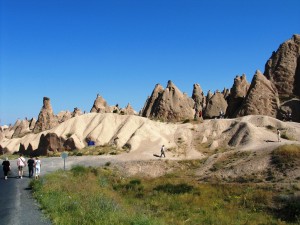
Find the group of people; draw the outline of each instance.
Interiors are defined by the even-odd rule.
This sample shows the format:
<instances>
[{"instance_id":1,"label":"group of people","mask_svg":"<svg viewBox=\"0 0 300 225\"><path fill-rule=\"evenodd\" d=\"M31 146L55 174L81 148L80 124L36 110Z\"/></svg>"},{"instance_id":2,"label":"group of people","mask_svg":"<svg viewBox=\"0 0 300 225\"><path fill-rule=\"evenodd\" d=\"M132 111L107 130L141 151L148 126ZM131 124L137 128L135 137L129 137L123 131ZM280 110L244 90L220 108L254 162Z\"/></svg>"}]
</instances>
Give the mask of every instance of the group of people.
<instances>
[{"instance_id":1,"label":"group of people","mask_svg":"<svg viewBox=\"0 0 300 225\"><path fill-rule=\"evenodd\" d=\"M35 174L35 179L38 179L40 175L41 169L41 161L37 156L36 159L33 159L33 157L30 157L26 163L26 161L22 154L20 154L18 160L17 158L18 176L21 180L23 178L24 168L24 167L28 166L29 178L33 177L34 172ZM4 175L4 179L7 179L8 173L11 170L11 166L9 161L7 157L2 163Z\"/></svg>"}]
</instances>

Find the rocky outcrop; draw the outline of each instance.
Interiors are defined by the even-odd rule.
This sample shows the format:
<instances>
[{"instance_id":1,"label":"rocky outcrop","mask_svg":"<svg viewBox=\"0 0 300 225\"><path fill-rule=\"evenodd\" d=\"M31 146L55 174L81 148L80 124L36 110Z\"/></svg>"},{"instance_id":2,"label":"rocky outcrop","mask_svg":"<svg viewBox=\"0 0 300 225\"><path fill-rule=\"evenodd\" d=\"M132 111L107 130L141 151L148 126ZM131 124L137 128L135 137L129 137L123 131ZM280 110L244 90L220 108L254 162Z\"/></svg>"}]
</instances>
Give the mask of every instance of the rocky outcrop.
<instances>
[{"instance_id":1,"label":"rocky outcrop","mask_svg":"<svg viewBox=\"0 0 300 225\"><path fill-rule=\"evenodd\" d=\"M129 103L128 104L125 108L120 111L121 114L124 115L133 115L138 114L136 112Z\"/></svg>"},{"instance_id":2,"label":"rocky outcrop","mask_svg":"<svg viewBox=\"0 0 300 225\"><path fill-rule=\"evenodd\" d=\"M230 91L230 95L228 98L228 107L226 113L226 117L233 118L235 117L236 113L239 109L241 107L242 103L246 96L250 85L247 81L246 79L246 75L244 74L241 76L236 76L234 80L234 83Z\"/></svg>"},{"instance_id":3,"label":"rocky outcrop","mask_svg":"<svg viewBox=\"0 0 300 225\"><path fill-rule=\"evenodd\" d=\"M107 113L111 112L109 107L106 101L103 97L98 94L97 93L97 97L95 101L94 102L92 109L91 108L90 112L103 113Z\"/></svg>"},{"instance_id":4,"label":"rocky outcrop","mask_svg":"<svg viewBox=\"0 0 300 225\"><path fill-rule=\"evenodd\" d=\"M223 94L221 92L217 91L212 97L210 97L205 110L204 114L204 118L214 118L219 117L222 112L223 115L226 111L227 107L227 103L225 99ZM209 97L208 95L207 99Z\"/></svg>"},{"instance_id":5,"label":"rocky outcrop","mask_svg":"<svg viewBox=\"0 0 300 225\"><path fill-rule=\"evenodd\" d=\"M31 133L30 128L29 130L29 125L30 125L28 120L21 120L16 127L15 126L14 132L12 136L12 138L16 138L21 137L29 133Z\"/></svg>"},{"instance_id":6,"label":"rocky outcrop","mask_svg":"<svg viewBox=\"0 0 300 225\"><path fill-rule=\"evenodd\" d=\"M71 117L72 119L72 115L71 112L67 110L68 111L62 111L57 114L57 118L59 123L62 123L70 119Z\"/></svg>"},{"instance_id":7,"label":"rocky outcrop","mask_svg":"<svg viewBox=\"0 0 300 225\"><path fill-rule=\"evenodd\" d=\"M81 110L79 108L75 107L71 115L73 117L79 116L83 114Z\"/></svg>"},{"instance_id":8,"label":"rocky outcrop","mask_svg":"<svg viewBox=\"0 0 300 225\"><path fill-rule=\"evenodd\" d=\"M265 66L265 70L264 74L275 86L281 98L293 97L295 95L300 97L300 35L294 35L291 39L287 41L280 45L277 51L273 53L271 57L267 62Z\"/></svg>"},{"instance_id":9,"label":"rocky outcrop","mask_svg":"<svg viewBox=\"0 0 300 225\"><path fill-rule=\"evenodd\" d=\"M32 118L29 122L29 129L32 130L34 129L36 122L37 122L35 118Z\"/></svg>"},{"instance_id":10,"label":"rocky outcrop","mask_svg":"<svg viewBox=\"0 0 300 225\"><path fill-rule=\"evenodd\" d=\"M194 103L195 114L194 118L196 119L203 116L202 115L203 110L206 106L206 97L205 97L201 87L199 84L194 84L193 88L192 99L194 100L195 104Z\"/></svg>"},{"instance_id":11,"label":"rocky outcrop","mask_svg":"<svg viewBox=\"0 0 300 225\"><path fill-rule=\"evenodd\" d=\"M141 111L140 115L144 117L150 117L151 114L153 114L152 110L155 109L155 103L159 102L157 101L160 95L163 93L164 89L160 84L156 84L156 85L150 97L148 97L145 104L143 109Z\"/></svg>"},{"instance_id":12,"label":"rocky outcrop","mask_svg":"<svg viewBox=\"0 0 300 225\"><path fill-rule=\"evenodd\" d=\"M247 95L240 109L237 113L238 117L242 116L251 115L265 115L269 116L276 117L279 105L279 101L278 94L276 88L273 83L266 78L260 71L256 71L252 81Z\"/></svg>"},{"instance_id":13,"label":"rocky outcrop","mask_svg":"<svg viewBox=\"0 0 300 225\"><path fill-rule=\"evenodd\" d=\"M38 119L33 130L34 133L37 133L46 130L48 130L58 125L59 124L58 121L57 117L54 115L50 101L50 98L46 97L44 97L43 100L43 106L39 114Z\"/></svg>"},{"instance_id":14,"label":"rocky outcrop","mask_svg":"<svg viewBox=\"0 0 300 225\"><path fill-rule=\"evenodd\" d=\"M40 140L38 147L38 149L36 150L39 155L48 155L56 152L60 152L64 149L63 145L65 141L63 138L57 136L57 134L53 133L49 133L45 135L43 134L41 135Z\"/></svg>"},{"instance_id":15,"label":"rocky outcrop","mask_svg":"<svg viewBox=\"0 0 300 225\"><path fill-rule=\"evenodd\" d=\"M145 111L141 115L147 115L147 110L151 111L148 117L152 118L159 119L166 121L180 121L186 119L193 119L195 112L194 107L194 103L193 99L184 94L174 85L172 81L168 81L167 87L161 93L158 84L153 92L158 96L153 103L151 101L152 108L145 107ZM153 100L154 98L152 95L149 99Z\"/></svg>"},{"instance_id":16,"label":"rocky outcrop","mask_svg":"<svg viewBox=\"0 0 300 225\"><path fill-rule=\"evenodd\" d=\"M291 121L300 122L300 100L293 98L295 99L291 99L281 104L278 113L277 118L283 120L287 121Z\"/></svg>"}]
</instances>

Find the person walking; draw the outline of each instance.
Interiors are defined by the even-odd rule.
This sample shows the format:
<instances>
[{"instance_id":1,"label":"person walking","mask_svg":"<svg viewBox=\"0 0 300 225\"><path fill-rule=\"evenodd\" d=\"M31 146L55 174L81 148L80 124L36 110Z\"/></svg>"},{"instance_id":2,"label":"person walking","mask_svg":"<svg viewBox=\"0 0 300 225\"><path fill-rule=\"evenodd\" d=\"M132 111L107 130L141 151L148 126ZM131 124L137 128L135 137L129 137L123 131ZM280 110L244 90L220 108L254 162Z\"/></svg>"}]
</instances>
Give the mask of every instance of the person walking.
<instances>
[{"instance_id":1,"label":"person walking","mask_svg":"<svg viewBox=\"0 0 300 225\"><path fill-rule=\"evenodd\" d=\"M282 142L281 141L280 137L281 139L281 133L279 129L277 129L278 142Z\"/></svg>"},{"instance_id":2,"label":"person walking","mask_svg":"<svg viewBox=\"0 0 300 225\"><path fill-rule=\"evenodd\" d=\"M10 171L10 161L9 163L7 156L6 158L2 163L4 175L4 179L7 180L7 176L9 171Z\"/></svg>"},{"instance_id":3,"label":"person walking","mask_svg":"<svg viewBox=\"0 0 300 225\"><path fill-rule=\"evenodd\" d=\"M160 159L163 155L165 159L166 156L165 155L165 146L163 144L161 148L161 152Z\"/></svg>"},{"instance_id":4,"label":"person walking","mask_svg":"<svg viewBox=\"0 0 300 225\"><path fill-rule=\"evenodd\" d=\"M19 178L22 179L23 177L23 169L26 165L26 163L25 158L21 155L23 154L20 154L18 159L17 160L17 164L18 168Z\"/></svg>"},{"instance_id":5,"label":"person walking","mask_svg":"<svg viewBox=\"0 0 300 225\"><path fill-rule=\"evenodd\" d=\"M34 167L35 162L32 156L31 156L29 160L27 162L29 174L29 178L33 177Z\"/></svg>"},{"instance_id":6,"label":"person walking","mask_svg":"<svg viewBox=\"0 0 300 225\"><path fill-rule=\"evenodd\" d=\"M35 165L35 179L38 179L40 174L41 168L41 160L37 157L36 156Z\"/></svg>"}]
</instances>

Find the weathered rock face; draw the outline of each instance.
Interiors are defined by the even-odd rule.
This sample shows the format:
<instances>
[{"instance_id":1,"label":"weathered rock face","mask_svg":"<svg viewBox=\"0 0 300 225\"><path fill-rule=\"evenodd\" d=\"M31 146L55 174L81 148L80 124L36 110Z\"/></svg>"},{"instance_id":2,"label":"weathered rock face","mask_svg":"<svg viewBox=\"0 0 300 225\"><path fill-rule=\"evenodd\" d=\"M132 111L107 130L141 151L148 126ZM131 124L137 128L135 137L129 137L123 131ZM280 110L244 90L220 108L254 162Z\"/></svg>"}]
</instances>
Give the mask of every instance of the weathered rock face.
<instances>
[{"instance_id":1,"label":"weathered rock face","mask_svg":"<svg viewBox=\"0 0 300 225\"><path fill-rule=\"evenodd\" d=\"M156 84L156 85L150 97L149 96L145 104L143 109L141 111L141 116L146 117L151 117L149 116L153 113L152 110L154 108L155 108L154 104L157 103L157 100L162 93L163 93L164 89L160 84Z\"/></svg>"},{"instance_id":2,"label":"weathered rock face","mask_svg":"<svg viewBox=\"0 0 300 225\"><path fill-rule=\"evenodd\" d=\"M196 119L202 116L202 112L203 110L206 106L206 97L205 97L201 87L199 84L194 84L193 88L192 99L193 99L195 103L194 107L195 111L195 115L194 118L196 118Z\"/></svg>"},{"instance_id":3,"label":"weathered rock face","mask_svg":"<svg viewBox=\"0 0 300 225\"><path fill-rule=\"evenodd\" d=\"M137 113L135 111L129 103L128 104L125 108L120 111L121 114L126 115L134 115Z\"/></svg>"},{"instance_id":4,"label":"weathered rock face","mask_svg":"<svg viewBox=\"0 0 300 225\"><path fill-rule=\"evenodd\" d=\"M225 99L227 99L230 95L230 90L225 88L224 88L222 92L222 94L223 94Z\"/></svg>"},{"instance_id":5,"label":"weathered rock face","mask_svg":"<svg viewBox=\"0 0 300 225\"><path fill-rule=\"evenodd\" d=\"M225 99L223 94L219 92L216 92L209 100L207 103L207 105L204 114L204 118L214 118L220 116L220 112L221 112L225 113L227 108L227 103Z\"/></svg>"},{"instance_id":6,"label":"weathered rock face","mask_svg":"<svg viewBox=\"0 0 300 225\"><path fill-rule=\"evenodd\" d=\"M57 118L59 123L62 123L70 119L71 117L72 119L72 115L70 111L62 111L57 114Z\"/></svg>"},{"instance_id":7,"label":"weathered rock face","mask_svg":"<svg viewBox=\"0 0 300 225\"><path fill-rule=\"evenodd\" d=\"M260 71L256 71L252 81L247 95L245 100L244 100L240 109L237 113L238 117L242 116L251 115L266 115L276 117L279 105L279 101L278 94L276 88Z\"/></svg>"},{"instance_id":8,"label":"weathered rock face","mask_svg":"<svg viewBox=\"0 0 300 225\"><path fill-rule=\"evenodd\" d=\"M166 121L180 121L186 119L193 119L195 114L194 105L195 104L192 98L190 98L186 95L181 92L170 80L166 88L166 89L160 92L160 88L158 84L153 92L157 96L156 100L154 96L148 97L148 103L150 99L152 107L150 108L145 107L141 115L147 115L147 112L149 109L150 113L148 117L160 119ZM151 101L154 100L154 102Z\"/></svg>"},{"instance_id":9,"label":"weathered rock face","mask_svg":"<svg viewBox=\"0 0 300 225\"><path fill-rule=\"evenodd\" d=\"M18 124L14 130L14 132L12 136L12 138L15 138L23 136L31 132L29 128L29 121L27 120L21 120Z\"/></svg>"},{"instance_id":10,"label":"weathered rock face","mask_svg":"<svg viewBox=\"0 0 300 225\"><path fill-rule=\"evenodd\" d=\"M48 97L44 97L43 100L43 106L39 114L38 119L33 130L34 133L37 133L46 130L48 130L58 125L59 124L58 121L57 117L53 114L52 106L51 105L50 100Z\"/></svg>"},{"instance_id":11,"label":"weathered rock face","mask_svg":"<svg viewBox=\"0 0 300 225\"><path fill-rule=\"evenodd\" d=\"M98 93L96 100L95 100L92 108L90 112L104 113L108 113L110 112L110 108L104 98L102 98Z\"/></svg>"},{"instance_id":12,"label":"weathered rock face","mask_svg":"<svg viewBox=\"0 0 300 225\"><path fill-rule=\"evenodd\" d=\"M71 115L73 117L79 116L83 114L81 110L79 108L75 107Z\"/></svg>"},{"instance_id":13,"label":"weathered rock face","mask_svg":"<svg viewBox=\"0 0 300 225\"><path fill-rule=\"evenodd\" d=\"M236 76L235 80L234 78L234 83L232 87L230 92L230 96L228 98L228 107L226 112L226 116L230 118L234 118L236 113L239 109L241 107L242 103L246 96L250 86L246 79L246 75L244 74L241 76Z\"/></svg>"},{"instance_id":14,"label":"weathered rock face","mask_svg":"<svg viewBox=\"0 0 300 225\"><path fill-rule=\"evenodd\" d=\"M294 35L291 39L281 44L277 51L273 53L271 57L267 62L265 66L265 70L264 74L273 84L274 82L280 97L291 97L294 95L300 96L300 39L300 35Z\"/></svg>"},{"instance_id":15,"label":"weathered rock face","mask_svg":"<svg viewBox=\"0 0 300 225\"><path fill-rule=\"evenodd\" d=\"M298 122L300 122L300 100L298 99L291 99L281 104L278 113L277 118L283 120L290 120ZM289 113L291 115L289 119L288 116Z\"/></svg>"},{"instance_id":16,"label":"weathered rock face","mask_svg":"<svg viewBox=\"0 0 300 225\"><path fill-rule=\"evenodd\" d=\"M209 90L206 97L206 102L207 104L212 97L213 95L213 93Z\"/></svg>"},{"instance_id":17,"label":"weathered rock face","mask_svg":"<svg viewBox=\"0 0 300 225\"><path fill-rule=\"evenodd\" d=\"M36 122L37 122L35 118L32 118L29 122L29 129L32 130L34 129Z\"/></svg>"},{"instance_id":18,"label":"weathered rock face","mask_svg":"<svg viewBox=\"0 0 300 225\"><path fill-rule=\"evenodd\" d=\"M39 155L47 155L50 153L61 152L63 149L63 145L65 141L64 139L58 137L57 134L53 133L49 133L45 135L43 134L41 135L40 140L38 147L38 149L36 150Z\"/></svg>"}]
</instances>

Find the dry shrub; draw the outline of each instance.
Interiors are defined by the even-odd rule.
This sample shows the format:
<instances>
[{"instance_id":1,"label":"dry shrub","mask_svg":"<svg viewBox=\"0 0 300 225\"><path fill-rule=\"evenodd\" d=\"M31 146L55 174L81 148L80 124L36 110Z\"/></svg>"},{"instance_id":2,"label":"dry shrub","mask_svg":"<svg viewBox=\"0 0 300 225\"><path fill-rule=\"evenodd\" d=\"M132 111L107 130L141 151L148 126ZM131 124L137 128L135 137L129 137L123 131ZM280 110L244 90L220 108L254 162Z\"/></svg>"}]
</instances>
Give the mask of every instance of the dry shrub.
<instances>
[{"instance_id":1,"label":"dry shrub","mask_svg":"<svg viewBox=\"0 0 300 225\"><path fill-rule=\"evenodd\" d=\"M298 145L282 145L273 151L272 156L272 164L273 164L278 168L284 170L284 169L288 169L293 167L295 161L300 159L300 146Z\"/></svg>"}]
</instances>

